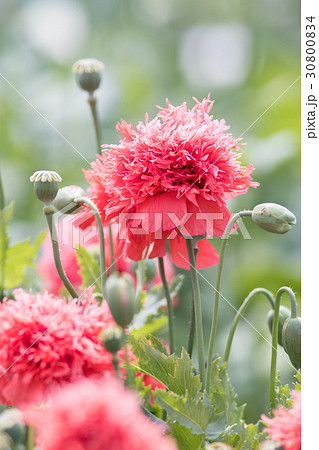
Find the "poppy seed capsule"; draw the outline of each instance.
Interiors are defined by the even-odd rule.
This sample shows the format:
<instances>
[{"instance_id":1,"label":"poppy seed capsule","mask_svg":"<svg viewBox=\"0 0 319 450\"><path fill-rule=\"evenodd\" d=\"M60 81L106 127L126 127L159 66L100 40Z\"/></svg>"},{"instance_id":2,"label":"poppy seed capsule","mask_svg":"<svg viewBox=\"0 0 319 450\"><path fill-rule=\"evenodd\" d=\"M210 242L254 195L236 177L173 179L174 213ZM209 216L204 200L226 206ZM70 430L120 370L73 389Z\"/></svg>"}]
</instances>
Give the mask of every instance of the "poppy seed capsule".
<instances>
[{"instance_id":1,"label":"poppy seed capsule","mask_svg":"<svg viewBox=\"0 0 319 450\"><path fill-rule=\"evenodd\" d=\"M259 205L255 206L252 212L252 219L255 224L269 232L280 234L283 234L287 232L292 229L292 225L296 225L296 218L293 213L286 208L278 204L272 203L264 203Z\"/></svg>"},{"instance_id":2,"label":"poppy seed capsule","mask_svg":"<svg viewBox=\"0 0 319 450\"><path fill-rule=\"evenodd\" d=\"M55 198L59 190L58 186L58 182L62 181L62 179L58 173L53 171L42 170L36 172L30 177L30 181L34 183L34 190L35 194L39 200L49 205Z\"/></svg>"},{"instance_id":3,"label":"poppy seed capsule","mask_svg":"<svg viewBox=\"0 0 319 450\"><path fill-rule=\"evenodd\" d=\"M301 368L301 317L296 317L294 318L288 318L285 322L283 327L282 336L282 341L284 349L289 356L291 362L297 370Z\"/></svg>"},{"instance_id":4,"label":"poppy seed capsule","mask_svg":"<svg viewBox=\"0 0 319 450\"><path fill-rule=\"evenodd\" d=\"M72 70L75 74L75 77L78 84L82 89L90 93L94 92L99 87L101 80L101 73L104 68L103 63L95 59L83 59L78 61L73 65Z\"/></svg>"},{"instance_id":5,"label":"poppy seed capsule","mask_svg":"<svg viewBox=\"0 0 319 450\"><path fill-rule=\"evenodd\" d=\"M133 277L127 273L120 274L116 273L112 273L108 278L105 285L106 297L113 317L117 324L124 328L129 325L136 311L136 300Z\"/></svg>"},{"instance_id":6,"label":"poppy seed capsule","mask_svg":"<svg viewBox=\"0 0 319 450\"><path fill-rule=\"evenodd\" d=\"M53 204L57 210L65 214L75 214L80 211L81 206L73 202L74 199L80 197L87 196L86 192L81 188L72 184L71 186L67 186L60 189L53 203Z\"/></svg>"},{"instance_id":7,"label":"poppy seed capsule","mask_svg":"<svg viewBox=\"0 0 319 450\"><path fill-rule=\"evenodd\" d=\"M103 330L100 335L104 348L109 352L113 354L115 354L123 347L124 343L124 336L123 329L120 327L112 327Z\"/></svg>"},{"instance_id":8,"label":"poppy seed capsule","mask_svg":"<svg viewBox=\"0 0 319 450\"><path fill-rule=\"evenodd\" d=\"M278 333L278 344L282 346L282 330L286 319L290 317L290 310L284 306L280 306L279 312ZM270 332L271 333L272 333L273 323L274 314L274 310L270 310L267 316L267 321Z\"/></svg>"}]
</instances>

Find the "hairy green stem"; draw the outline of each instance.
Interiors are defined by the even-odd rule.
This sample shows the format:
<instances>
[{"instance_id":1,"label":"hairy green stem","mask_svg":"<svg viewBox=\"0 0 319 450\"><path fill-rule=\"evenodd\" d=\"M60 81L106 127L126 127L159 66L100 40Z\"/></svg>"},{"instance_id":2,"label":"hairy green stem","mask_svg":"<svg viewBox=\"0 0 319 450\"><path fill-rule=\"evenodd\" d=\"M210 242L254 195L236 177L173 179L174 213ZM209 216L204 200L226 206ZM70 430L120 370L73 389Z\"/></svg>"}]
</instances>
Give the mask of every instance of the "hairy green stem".
<instances>
[{"instance_id":1,"label":"hairy green stem","mask_svg":"<svg viewBox=\"0 0 319 450\"><path fill-rule=\"evenodd\" d=\"M193 350L195 331L195 314L194 297L192 293L191 313L190 325L189 332L187 347L187 351L191 359Z\"/></svg>"},{"instance_id":2,"label":"hairy green stem","mask_svg":"<svg viewBox=\"0 0 319 450\"><path fill-rule=\"evenodd\" d=\"M75 289L69 280L63 269L60 256L57 233L55 225L53 221L53 209L49 206L45 206L43 209L47 222L50 233L51 239L54 258L56 268L60 278L67 290L74 299L79 297Z\"/></svg>"},{"instance_id":3,"label":"hairy green stem","mask_svg":"<svg viewBox=\"0 0 319 450\"><path fill-rule=\"evenodd\" d=\"M195 322L196 337L198 353L198 363L200 379L202 383L202 390L206 389L205 388L205 363L204 346L203 329L201 307L201 300L199 284L197 273L196 265L196 261L192 239L185 239L188 255L189 262L193 296L194 300Z\"/></svg>"},{"instance_id":4,"label":"hairy green stem","mask_svg":"<svg viewBox=\"0 0 319 450\"><path fill-rule=\"evenodd\" d=\"M173 310L172 301L167 281L165 273L164 262L163 257L158 257L158 260L159 270L162 282L165 295L167 303L168 318L169 332L169 340L170 354L174 353L174 337L173 316Z\"/></svg>"},{"instance_id":5,"label":"hairy green stem","mask_svg":"<svg viewBox=\"0 0 319 450\"><path fill-rule=\"evenodd\" d=\"M191 359L193 350L195 331L195 313L194 300L194 296L192 292L191 311L191 315L189 332L187 348L187 351ZM196 262L198 251L198 247L194 247L195 261Z\"/></svg>"},{"instance_id":6,"label":"hairy green stem","mask_svg":"<svg viewBox=\"0 0 319 450\"><path fill-rule=\"evenodd\" d=\"M289 287L283 286L277 292L275 300L274 316L273 320L272 335L272 351L271 358L270 381L270 386L269 409L270 413L275 406L275 400L276 392L275 388L276 370L277 358L278 336L278 328L279 320L280 304L281 298L284 293L288 294L290 299L291 307L291 318L297 318L297 304L295 296L293 292Z\"/></svg>"},{"instance_id":7,"label":"hairy green stem","mask_svg":"<svg viewBox=\"0 0 319 450\"><path fill-rule=\"evenodd\" d=\"M97 111L97 107L96 106L97 100L92 93L89 97L88 102L90 106L91 111L94 125L95 132L97 145L97 152L100 156L101 154L101 132L100 123Z\"/></svg>"},{"instance_id":8,"label":"hairy green stem","mask_svg":"<svg viewBox=\"0 0 319 450\"><path fill-rule=\"evenodd\" d=\"M106 298L105 293L106 274L105 255L105 248L104 231L102 222L100 214L98 209L94 203L89 199L85 197L80 197L73 199L74 203L79 204L84 204L88 205L91 209L93 211L98 228L99 235L100 259L100 271L101 275L102 291L104 298Z\"/></svg>"},{"instance_id":9,"label":"hairy green stem","mask_svg":"<svg viewBox=\"0 0 319 450\"><path fill-rule=\"evenodd\" d=\"M226 346L224 358L224 362L228 362L231 347L236 329L239 321L243 314L250 304L258 294L264 294L271 304L273 309L275 305L275 300L273 294L269 291L263 288L257 288L252 291L249 294L245 299L238 310L235 316L230 329Z\"/></svg>"},{"instance_id":10,"label":"hairy green stem","mask_svg":"<svg viewBox=\"0 0 319 450\"><path fill-rule=\"evenodd\" d=\"M207 363L206 382L206 386L207 392L209 392L212 366L213 347L216 333L219 301L219 295L222 271L226 244L230 235L232 229L237 220L242 217L247 216L251 216L252 211L240 211L233 216L230 220L225 230L222 240L219 259L218 270L216 280L213 316L208 348Z\"/></svg>"}]
</instances>

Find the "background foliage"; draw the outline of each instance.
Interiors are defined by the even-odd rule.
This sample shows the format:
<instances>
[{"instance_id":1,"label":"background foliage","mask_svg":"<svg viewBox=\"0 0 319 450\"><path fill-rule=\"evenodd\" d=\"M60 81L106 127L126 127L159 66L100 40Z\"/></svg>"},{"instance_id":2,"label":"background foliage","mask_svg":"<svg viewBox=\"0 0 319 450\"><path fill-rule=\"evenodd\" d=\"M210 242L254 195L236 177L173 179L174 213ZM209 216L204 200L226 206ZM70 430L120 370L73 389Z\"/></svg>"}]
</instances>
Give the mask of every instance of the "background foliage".
<instances>
[{"instance_id":1,"label":"background foliage","mask_svg":"<svg viewBox=\"0 0 319 450\"><path fill-rule=\"evenodd\" d=\"M300 223L300 85L298 81L274 103L300 75L300 2L296 0L252 0L219 2L214 0L96 0L92 2L81 0L2 0L0 19L0 141L1 171L7 203L15 200L15 213L10 229L13 243L34 237L46 227L39 203L34 196L28 178L37 169L51 169L60 172L64 185L77 184L87 187L81 173L95 157L95 138L85 94L78 89L70 72L72 64L80 58L95 57L105 63L104 79L98 93L104 143L117 143L119 138L114 126L121 117L134 124L143 119L146 111L153 117L156 113L156 105L164 106L167 97L174 106L186 101L192 107L192 96L202 100L209 92L216 101L212 111L215 117L225 119L235 137L242 136L246 143L244 161L255 165L254 178L261 186L229 203L232 212L266 201L281 203L293 211ZM221 292L222 297L216 352L223 353L228 329L236 308L252 288L262 286L274 292L283 284L293 288L300 304L300 225L284 236L267 234L245 221L251 239L244 239L240 232L228 245ZM246 315L253 327L242 321L236 334L228 368L232 382L239 395L238 403L249 403L245 413L247 421L256 421L261 412L267 412L270 347L266 319L268 303L260 298ZM185 346L190 307L190 285L187 279L182 288L176 318L178 344ZM208 339L215 275L215 268L204 270L201 284L204 301L205 335ZM282 354L278 361L283 383L291 379L292 370ZM216 238L213 243L218 248L220 243Z\"/></svg>"}]
</instances>

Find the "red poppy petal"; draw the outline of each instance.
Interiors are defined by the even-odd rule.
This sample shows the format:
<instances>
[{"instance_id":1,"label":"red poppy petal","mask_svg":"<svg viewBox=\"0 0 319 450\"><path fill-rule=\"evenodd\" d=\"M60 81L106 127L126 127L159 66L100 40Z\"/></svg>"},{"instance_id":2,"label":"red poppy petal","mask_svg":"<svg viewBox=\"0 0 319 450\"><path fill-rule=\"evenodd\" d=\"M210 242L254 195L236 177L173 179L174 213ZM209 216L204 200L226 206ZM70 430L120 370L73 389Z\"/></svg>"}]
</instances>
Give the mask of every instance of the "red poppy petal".
<instances>
[{"instance_id":1,"label":"red poppy petal","mask_svg":"<svg viewBox=\"0 0 319 450\"><path fill-rule=\"evenodd\" d=\"M141 214L145 214L145 217L138 217L132 221L132 226L143 228L145 231L153 233L157 232L160 230L167 231L176 228L184 217L186 219L187 212L186 205L186 197L176 198L176 192L168 192L156 195L147 199L136 206L136 213Z\"/></svg>"}]
</instances>

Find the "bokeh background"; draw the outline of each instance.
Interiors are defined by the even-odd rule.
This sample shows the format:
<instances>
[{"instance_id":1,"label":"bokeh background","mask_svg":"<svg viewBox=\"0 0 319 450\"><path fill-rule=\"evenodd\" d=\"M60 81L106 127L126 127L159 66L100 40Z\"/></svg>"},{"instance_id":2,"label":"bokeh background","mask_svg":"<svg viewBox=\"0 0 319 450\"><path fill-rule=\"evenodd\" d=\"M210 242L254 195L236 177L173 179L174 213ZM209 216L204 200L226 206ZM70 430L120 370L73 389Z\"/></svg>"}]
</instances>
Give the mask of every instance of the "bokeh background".
<instances>
[{"instance_id":1,"label":"bokeh background","mask_svg":"<svg viewBox=\"0 0 319 450\"><path fill-rule=\"evenodd\" d=\"M104 143L118 143L119 137L114 127L122 117L135 125L148 112L151 118L157 113L156 105L165 106L167 97L174 106L186 101L191 108L194 96L200 100L209 93L216 102L212 111L216 119L224 118L234 136L242 136L245 143L243 161L255 165L254 178L261 186L229 202L229 208L234 212L267 201L280 203L294 212L300 224L300 80L300 2L296 0L229 0L225 2L212 0L49 0L2 0L0 6L0 137L1 172L7 201L15 200L15 214L10 229L13 242L35 235L46 227L39 203L34 197L29 177L37 169L53 169L62 175L64 185L77 184L87 187L80 169L88 167L87 161L95 160L95 137L85 93L75 84L71 66L77 59L91 57L104 61L105 69L98 95ZM273 235L256 228L249 220L244 220L251 239L244 239L241 233L232 237L227 249L221 292L227 301L221 298L216 352L223 353L228 329L236 308L254 287L264 287L275 293L281 285L293 287L300 305L300 228L298 224L286 235ZM261 296L245 315L253 327L242 321L238 327L229 362L229 372L240 403L248 403L245 419L256 422L261 412L267 412L270 356L270 337L266 322L268 302ZM190 309L190 284L186 279L175 314L179 346L185 346ZM201 280L205 334L207 342L212 312L213 290L209 283L215 284L216 268L204 270ZM282 351L278 363L282 381L291 383L293 372ZM220 240L214 239L213 244L219 249Z\"/></svg>"}]
</instances>

